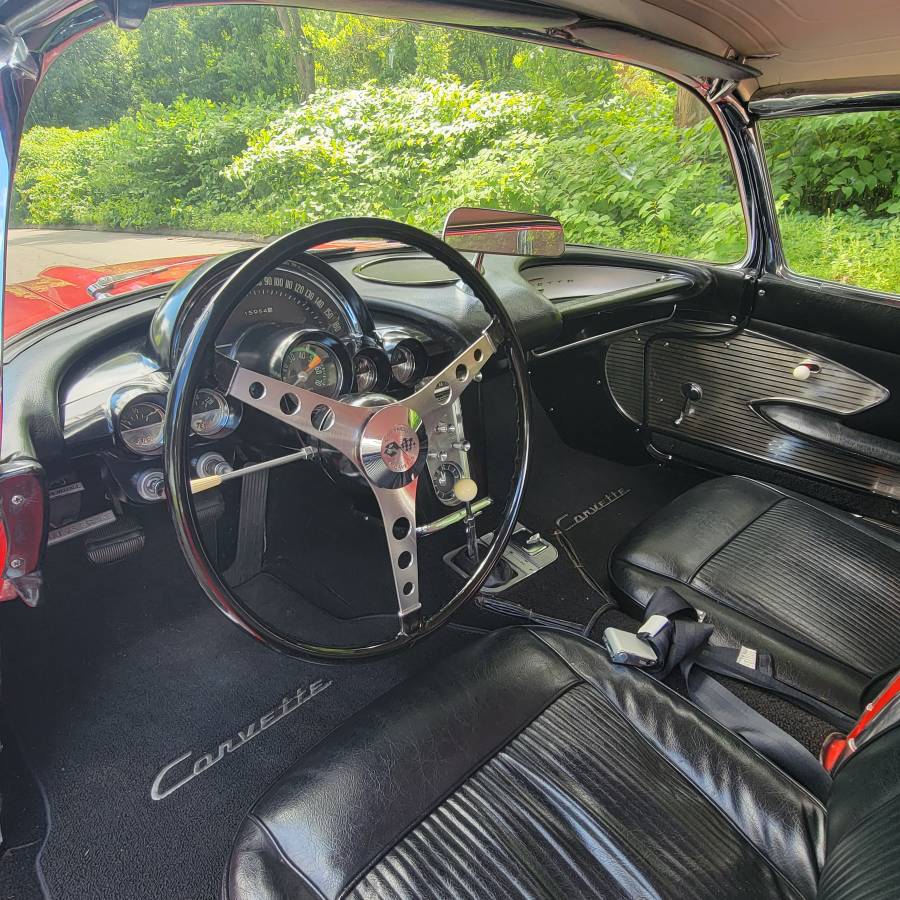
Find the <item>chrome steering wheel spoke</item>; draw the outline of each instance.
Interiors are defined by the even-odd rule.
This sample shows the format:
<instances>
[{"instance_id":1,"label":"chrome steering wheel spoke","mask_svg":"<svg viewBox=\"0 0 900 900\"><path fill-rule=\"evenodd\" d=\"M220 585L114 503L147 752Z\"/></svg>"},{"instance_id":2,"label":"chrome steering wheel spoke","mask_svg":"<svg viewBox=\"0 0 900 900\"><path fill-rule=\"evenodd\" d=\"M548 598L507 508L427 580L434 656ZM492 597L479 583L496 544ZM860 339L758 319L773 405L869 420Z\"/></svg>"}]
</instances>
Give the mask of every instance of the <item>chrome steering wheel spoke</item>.
<instances>
[{"instance_id":1,"label":"chrome steering wheel spoke","mask_svg":"<svg viewBox=\"0 0 900 900\"><path fill-rule=\"evenodd\" d=\"M261 374L231 361L231 372L222 387L229 396L257 409L315 439L322 441L342 453L355 463L359 464L357 452L365 425L372 416L373 409L353 406Z\"/></svg>"},{"instance_id":2,"label":"chrome steering wheel spoke","mask_svg":"<svg viewBox=\"0 0 900 900\"><path fill-rule=\"evenodd\" d=\"M503 329L495 318L477 340L471 344L442 370L433 376L412 395L403 402L411 407L429 424L443 409L452 405L475 379L482 369L499 348L503 340Z\"/></svg>"},{"instance_id":3,"label":"chrome steering wheel spoke","mask_svg":"<svg viewBox=\"0 0 900 900\"><path fill-rule=\"evenodd\" d=\"M401 636L411 634L418 630L422 621L418 569L416 522L416 497L418 478L414 478L399 488L372 487L381 512L395 585Z\"/></svg>"}]
</instances>

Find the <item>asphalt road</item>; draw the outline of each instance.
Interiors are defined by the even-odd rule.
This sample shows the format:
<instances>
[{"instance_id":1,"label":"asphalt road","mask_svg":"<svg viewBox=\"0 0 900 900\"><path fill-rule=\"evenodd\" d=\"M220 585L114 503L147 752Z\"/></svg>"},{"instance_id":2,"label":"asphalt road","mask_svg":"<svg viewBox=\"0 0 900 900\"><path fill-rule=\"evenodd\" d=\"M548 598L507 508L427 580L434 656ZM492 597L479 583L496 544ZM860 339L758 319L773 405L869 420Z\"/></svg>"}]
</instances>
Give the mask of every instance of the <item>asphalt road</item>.
<instances>
[{"instance_id":1,"label":"asphalt road","mask_svg":"<svg viewBox=\"0 0 900 900\"><path fill-rule=\"evenodd\" d=\"M33 278L46 268L55 265L90 266L199 254L222 252L251 245L241 241L169 236L72 230L11 229L8 233L7 282L12 284Z\"/></svg>"}]
</instances>

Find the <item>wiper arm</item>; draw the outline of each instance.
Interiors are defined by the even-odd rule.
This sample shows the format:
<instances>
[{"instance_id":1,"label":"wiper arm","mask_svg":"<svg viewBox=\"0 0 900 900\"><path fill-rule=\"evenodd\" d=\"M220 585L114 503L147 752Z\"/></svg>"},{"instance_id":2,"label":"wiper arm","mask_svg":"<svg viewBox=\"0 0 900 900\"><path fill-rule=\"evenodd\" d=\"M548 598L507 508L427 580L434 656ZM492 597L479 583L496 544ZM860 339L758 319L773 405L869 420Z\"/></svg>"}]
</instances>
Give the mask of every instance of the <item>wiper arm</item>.
<instances>
[{"instance_id":1,"label":"wiper arm","mask_svg":"<svg viewBox=\"0 0 900 900\"><path fill-rule=\"evenodd\" d=\"M125 282L142 275L149 275L159 273L175 266L188 264L196 260L188 259L174 263L169 263L160 266L132 271L115 275L104 275L85 289L93 299L106 299L105 292L119 283ZM198 262L206 257L197 257Z\"/></svg>"}]
</instances>

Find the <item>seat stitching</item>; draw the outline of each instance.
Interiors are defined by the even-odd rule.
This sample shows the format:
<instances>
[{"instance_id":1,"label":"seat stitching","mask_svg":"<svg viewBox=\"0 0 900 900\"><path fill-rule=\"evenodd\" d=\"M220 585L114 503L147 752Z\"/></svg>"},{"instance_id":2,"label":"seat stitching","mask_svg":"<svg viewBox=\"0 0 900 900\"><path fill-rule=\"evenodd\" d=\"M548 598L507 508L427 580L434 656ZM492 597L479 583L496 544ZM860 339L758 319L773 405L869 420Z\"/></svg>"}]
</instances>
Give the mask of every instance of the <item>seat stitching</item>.
<instances>
[{"instance_id":1,"label":"seat stitching","mask_svg":"<svg viewBox=\"0 0 900 900\"><path fill-rule=\"evenodd\" d=\"M462 784L502 751L505 747L538 718L557 700L574 687L585 681L572 667L562 660L575 680L556 691L536 713L500 743L481 757L447 790L430 804L427 810L425 810L400 832L390 845L386 845L374 855L371 861L347 879L346 883L339 893L339 897L343 898L398 844L450 796L457 791ZM558 657L552 647L548 649Z\"/></svg>"},{"instance_id":2,"label":"seat stitching","mask_svg":"<svg viewBox=\"0 0 900 900\"><path fill-rule=\"evenodd\" d=\"M606 701L614 714L670 768L691 785L730 826L733 830L753 852L802 896L808 896L794 882L792 878L784 873L774 862L764 855L756 845L706 792L683 772L664 754L656 743L650 739L631 722L600 685L599 681L590 680L536 633L531 631L577 675L582 678L584 683L596 690ZM781 776L792 783L824 812L825 806L809 790L763 755L751 744L744 742L748 750ZM652 679L660 687L691 707L714 725L718 729L731 733L689 699L684 697L662 682ZM634 674L650 679L649 675L637 668ZM814 868L819 868L817 861Z\"/></svg>"},{"instance_id":3,"label":"seat stitching","mask_svg":"<svg viewBox=\"0 0 900 900\"><path fill-rule=\"evenodd\" d=\"M753 524L767 514L786 498L782 496L777 499L763 510L747 522L714 550L695 568L685 583L689 585L703 568L728 545L732 543Z\"/></svg>"}]
</instances>

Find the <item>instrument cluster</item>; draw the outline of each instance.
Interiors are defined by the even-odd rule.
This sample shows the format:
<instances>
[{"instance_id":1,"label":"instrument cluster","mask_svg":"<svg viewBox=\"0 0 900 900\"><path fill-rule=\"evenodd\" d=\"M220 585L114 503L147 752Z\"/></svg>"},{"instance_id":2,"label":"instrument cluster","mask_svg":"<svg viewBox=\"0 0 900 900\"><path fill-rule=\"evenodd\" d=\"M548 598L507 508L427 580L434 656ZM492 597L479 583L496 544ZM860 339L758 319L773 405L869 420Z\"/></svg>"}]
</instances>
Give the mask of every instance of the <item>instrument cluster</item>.
<instances>
[{"instance_id":1,"label":"instrument cluster","mask_svg":"<svg viewBox=\"0 0 900 900\"><path fill-rule=\"evenodd\" d=\"M150 393L134 390L114 399L116 434L121 446L132 453L141 456L155 456L160 454L163 448L166 395L161 393ZM214 440L222 438L233 432L240 422L242 410L240 404L226 397L216 390L204 387L197 390L194 398L191 415L191 432L195 437L206 440Z\"/></svg>"}]
</instances>

